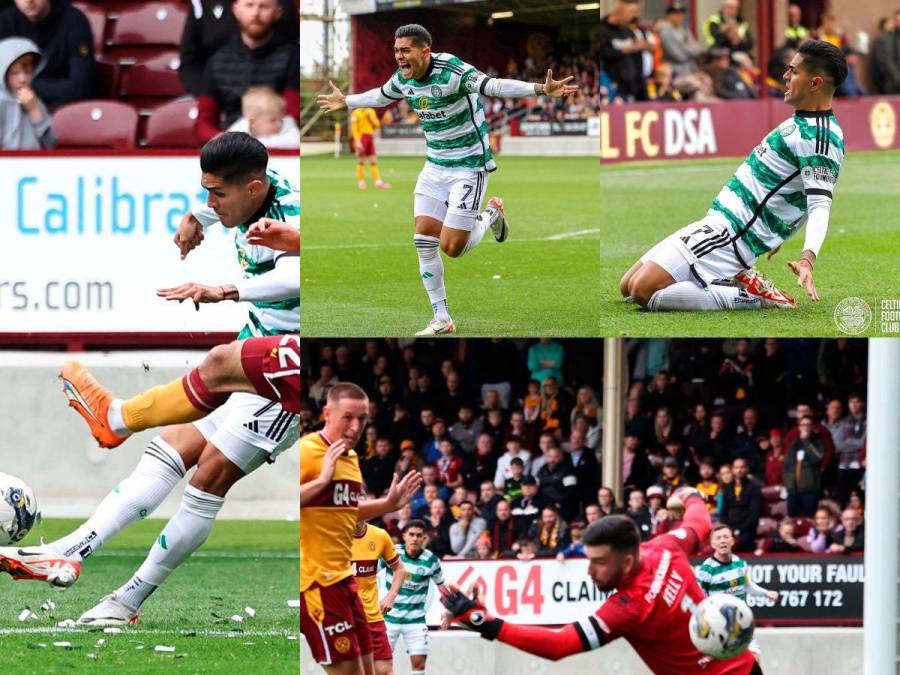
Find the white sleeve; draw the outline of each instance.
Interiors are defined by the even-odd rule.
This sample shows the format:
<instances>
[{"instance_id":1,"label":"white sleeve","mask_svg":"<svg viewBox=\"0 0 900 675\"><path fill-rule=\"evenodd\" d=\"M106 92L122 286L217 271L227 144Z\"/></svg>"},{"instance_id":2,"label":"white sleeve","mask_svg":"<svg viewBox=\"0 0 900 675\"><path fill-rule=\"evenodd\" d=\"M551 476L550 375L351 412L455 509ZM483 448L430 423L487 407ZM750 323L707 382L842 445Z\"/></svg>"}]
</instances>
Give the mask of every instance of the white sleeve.
<instances>
[{"instance_id":1,"label":"white sleeve","mask_svg":"<svg viewBox=\"0 0 900 675\"><path fill-rule=\"evenodd\" d=\"M480 93L490 97L517 98L536 96L535 84L518 80L498 78L486 78L481 85L480 89Z\"/></svg>"},{"instance_id":2,"label":"white sleeve","mask_svg":"<svg viewBox=\"0 0 900 675\"><path fill-rule=\"evenodd\" d=\"M379 108L387 106L396 101L403 100L402 95L393 82L394 75L383 86L358 94L346 95L346 102L348 109L371 107L374 108Z\"/></svg>"},{"instance_id":3,"label":"white sleeve","mask_svg":"<svg viewBox=\"0 0 900 675\"><path fill-rule=\"evenodd\" d=\"M832 198L819 194L810 194L807 199L808 212L803 250L809 250L817 257L826 237L829 221Z\"/></svg>"},{"instance_id":4,"label":"white sleeve","mask_svg":"<svg viewBox=\"0 0 900 675\"><path fill-rule=\"evenodd\" d=\"M210 226L220 222L219 217L212 208L205 205L197 205L192 210L192 215L196 218L203 228L204 230Z\"/></svg>"},{"instance_id":5,"label":"white sleeve","mask_svg":"<svg viewBox=\"0 0 900 675\"><path fill-rule=\"evenodd\" d=\"M240 301L260 301L271 302L295 298L299 295L300 283L300 256L293 254L287 254L277 257L274 269L260 275L240 280L235 285L238 291Z\"/></svg>"},{"instance_id":6,"label":"white sleeve","mask_svg":"<svg viewBox=\"0 0 900 675\"><path fill-rule=\"evenodd\" d=\"M764 596L770 591L758 585L754 582L748 578L746 585L746 590L748 595L759 596Z\"/></svg>"}]
</instances>

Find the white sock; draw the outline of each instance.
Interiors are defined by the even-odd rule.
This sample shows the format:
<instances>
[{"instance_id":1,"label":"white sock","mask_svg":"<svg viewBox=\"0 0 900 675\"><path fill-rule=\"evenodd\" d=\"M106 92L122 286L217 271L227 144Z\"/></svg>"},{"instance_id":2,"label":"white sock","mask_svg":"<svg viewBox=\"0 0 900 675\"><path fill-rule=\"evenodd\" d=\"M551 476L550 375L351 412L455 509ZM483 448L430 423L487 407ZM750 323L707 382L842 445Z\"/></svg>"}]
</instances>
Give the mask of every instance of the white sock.
<instances>
[{"instance_id":1,"label":"white sock","mask_svg":"<svg viewBox=\"0 0 900 675\"><path fill-rule=\"evenodd\" d=\"M438 237L420 234L414 234L414 240L419 260L419 270L422 281L432 306L435 318L449 320L448 304L444 284L444 267L440 252L440 241Z\"/></svg>"},{"instance_id":2,"label":"white sock","mask_svg":"<svg viewBox=\"0 0 900 675\"><path fill-rule=\"evenodd\" d=\"M425 671L426 672L423 668L423 670L417 670L411 671L411 675L425 675Z\"/></svg>"},{"instance_id":3,"label":"white sock","mask_svg":"<svg viewBox=\"0 0 900 675\"><path fill-rule=\"evenodd\" d=\"M493 221L490 214L495 214L494 219L496 216L496 211L490 208L475 218L473 227L469 234L468 240L459 257L463 256L478 245L481 241L486 231L490 226Z\"/></svg>"},{"instance_id":4,"label":"white sock","mask_svg":"<svg viewBox=\"0 0 900 675\"><path fill-rule=\"evenodd\" d=\"M122 409L123 401L120 399L114 399L109 406L107 414L107 421L112 431L117 434L123 436L127 436L133 433L126 425L122 414Z\"/></svg>"},{"instance_id":5,"label":"white sock","mask_svg":"<svg viewBox=\"0 0 900 675\"><path fill-rule=\"evenodd\" d=\"M183 562L205 542L211 532L217 515L225 501L223 497L210 494L188 484L185 489L181 505L178 511L167 524L152 547L148 556L132 578L115 592L118 599L130 606L138 608L153 591L162 584L175 568Z\"/></svg>"},{"instance_id":6,"label":"white sock","mask_svg":"<svg viewBox=\"0 0 900 675\"><path fill-rule=\"evenodd\" d=\"M701 310L705 311L747 309L759 309L761 305L761 299L746 293L742 288L712 284L705 288L696 283L689 281L678 282L656 292L651 297L646 309L653 311L672 311Z\"/></svg>"},{"instance_id":7,"label":"white sock","mask_svg":"<svg viewBox=\"0 0 900 675\"><path fill-rule=\"evenodd\" d=\"M148 446L132 474L119 483L103 500L89 519L69 535L48 544L60 554L82 561L124 528L152 513L185 475L186 470L180 455L173 447L157 436Z\"/></svg>"}]
</instances>

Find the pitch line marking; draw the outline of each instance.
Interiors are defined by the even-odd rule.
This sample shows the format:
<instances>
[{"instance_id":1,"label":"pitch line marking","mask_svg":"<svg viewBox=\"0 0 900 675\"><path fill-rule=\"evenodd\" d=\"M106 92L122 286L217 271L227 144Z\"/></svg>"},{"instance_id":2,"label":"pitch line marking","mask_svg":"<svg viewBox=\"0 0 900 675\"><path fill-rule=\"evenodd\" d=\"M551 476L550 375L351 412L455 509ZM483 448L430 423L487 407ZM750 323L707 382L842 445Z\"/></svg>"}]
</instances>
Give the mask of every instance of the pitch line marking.
<instances>
[{"instance_id":1,"label":"pitch line marking","mask_svg":"<svg viewBox=\"0 0 900 675\"><path fill-rule=\"evenodd\" d=\"M121 637L136 635L154 635L179 637L224 637L228 638L241 637L286 637L299 634L286 630L238 630L232 631L207 629L183 631L176 630L123 628L122 632L114 635ZM76 627L72 628L62 628L54 626L42 626L38 627L22 627L0 628L0 635L27 635L36 634L69 635L73 634L84 635L98 635L110 640L112 636L104 633L98 628Z\"/></svg>"}]
</instances>

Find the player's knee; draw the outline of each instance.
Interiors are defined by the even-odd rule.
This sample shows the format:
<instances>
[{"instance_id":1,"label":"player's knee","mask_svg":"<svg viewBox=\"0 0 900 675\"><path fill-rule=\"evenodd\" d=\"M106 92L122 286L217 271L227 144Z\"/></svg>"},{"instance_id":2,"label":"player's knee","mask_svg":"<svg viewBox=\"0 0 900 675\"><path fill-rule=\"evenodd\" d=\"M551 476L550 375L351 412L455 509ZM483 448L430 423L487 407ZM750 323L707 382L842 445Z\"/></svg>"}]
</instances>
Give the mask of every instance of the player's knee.
<instances>
[{"instance_id":1,"label":"player's knee","mask_svg":"<svg viewBox=\"0 0 900 675\"><path fill-rule=\"evenodd\" d=\"M205 492L222 497L226 495L228 491L243 475L240 469L219 451L208 445L200 459L197 470L188 483L194 487Z\"/></svg>"},{"instance_id":2,"label":"player's knee","mask_svg":"<svg viewBox=\"0 0 900 675\"><path fill-rule=\"evenodd\" d=\"M630 285L629 294L637 304L643 307L646 307L650 300L650 299L656 290L653 286L642 279L636 279Z\"/></svg>"},{"instance_id":3,"label":"player's knee","mask_svg":"<svg viewBox=\"0 0 900 675\"><path fill-rule=\"evenodd\" d=\"M449 257L455 258L461 255L465 247L465 242L458 242L454 240L448 241L441 241L441 250Z\"/></svg>"},{"instance_id":4,"label":"player's knee","mask_svg":"<svg viewBox=\"0 0 900 675\"><path fill-rule=\"evenodd\" d=\"M631 273L626 273L620 280L619 288L620 292L623 297L628 297L631 295L630 290Z\"/></svg>"},{"instance_id":5,"label":"player's knee","mask_svg":"<svg viewBox=\"0 0 900 675\"><path fill-rule=\"evenodd\" d=\"M235 345L239 343L232 343L225 345L218 345L209 351L200 366L200 374L205 385L209 388L212 393L217 393L217 388L226 378L231 360L234 358Z\"/></svg>"}]
</instances>

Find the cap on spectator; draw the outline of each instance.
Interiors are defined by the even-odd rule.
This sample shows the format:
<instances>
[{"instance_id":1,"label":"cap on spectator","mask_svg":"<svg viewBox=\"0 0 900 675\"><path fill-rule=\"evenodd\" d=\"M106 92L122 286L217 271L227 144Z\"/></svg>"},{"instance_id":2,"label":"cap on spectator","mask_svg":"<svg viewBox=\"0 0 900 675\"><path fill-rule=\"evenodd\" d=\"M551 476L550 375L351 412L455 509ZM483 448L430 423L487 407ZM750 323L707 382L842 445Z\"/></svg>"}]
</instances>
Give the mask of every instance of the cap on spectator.
<instances>
[{"instance_id":1,"label":"cap on spectator","mask_svg":"<svg viewBox=\"0 0 900 675\"><path fill-rule=\"evenodd\" d=\"M646 494L648 499L654 496L657 496L661 498L666 494L661 486L653 485L648 488Z\"/></svg>"},{"instance_id":2,"label":"cap on spectator","mask_svg":"<svg viewBox=\"0 0 900 675\"><path fill-rule=\"evenodd\" d=\"M413 441L409 439L406 439L401 442L400 447L401 452L406 449L415 449L415 445Z\"/></svg>"},{"instance_id":3,"label":"cap on spectator","mask_svg":"<svg viewBox=\"0 0 900 675\"><path fill-rule=\"evenodd\" d=\"M669 456L663 460L663 466L673 466L678 467L679 465L678 461L675 457Z\"/></svg>"},{"instance_id":4,"label":"cap on spectator","mask_svg":"<svg viewBox=\"0 0 900 675\"><path fill-rule=\"evenodd\" d=\"M687 9L683 3L679 2L672 2L667 8L665 12L666 14L681 13L686 13Z\"/></svg>"},{"instance_id":5,"label":"cap on spectator","mask_svg":"<svg viewBox=\"0 0 900 675\"><path fill-rule=\"evenodd\" d=\"M770 430L769 435L772 436L776 436L781 437L782 435L782 431L778 428L774 428Z\"/></svg>"},{"instance_id":6,"label":"cap on spectator","mask_svg":"<svg viewBox=\"0 0 900 675\"><path fill-rule=\"evenodd\" d=\"M537 481L532 475L527 475L522 478L521 485L538 485Z\"/></svg>"}]
</instances>

